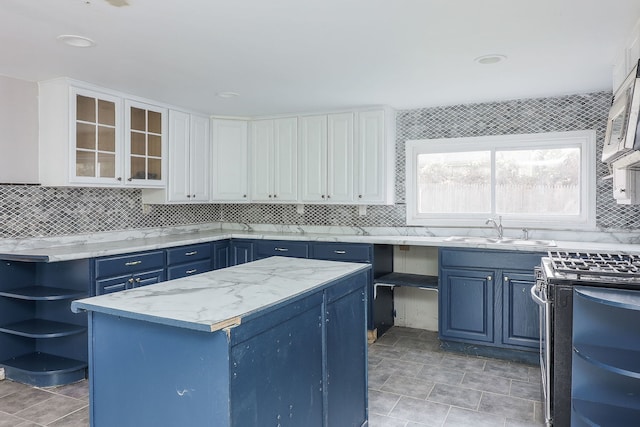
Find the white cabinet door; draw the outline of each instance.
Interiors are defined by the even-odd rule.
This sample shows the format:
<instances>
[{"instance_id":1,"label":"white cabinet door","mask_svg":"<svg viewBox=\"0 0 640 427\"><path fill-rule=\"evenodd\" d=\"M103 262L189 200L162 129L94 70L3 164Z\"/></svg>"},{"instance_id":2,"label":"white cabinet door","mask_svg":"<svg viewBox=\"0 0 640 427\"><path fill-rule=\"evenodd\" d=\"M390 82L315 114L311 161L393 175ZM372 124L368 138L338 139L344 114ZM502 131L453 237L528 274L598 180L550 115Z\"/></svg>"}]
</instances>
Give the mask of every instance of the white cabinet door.
<instances>
[{"instance_id":1,"label":"white cabinet door","mask_svg":"<svg viewBox=\"0 0 640 427\"><path fill-rule=\"evenodd\" d=\"M296 202L298 198L297 151L298 150L297 127L297 118L286 118L274 120L273 158L273 193L275 201L282 202Z\"/></svg>"},{"instance_id":2,"label":"white cabinet door","mask_svg":"<svg viewBox=\"0 0 640 427\"><path fill-rule=\"evenodd\" d=\"M394 187L393 189L394 158L393 140L388 141L394 137L388 131L387 126L392 126L387 123L396 118L392 112L383 110L372 110L358 113L358 126L356 150L357 187L356 202L366 204L392 203Z\"/></svg>"},{"instance_id":3,"label":"white cabinet door","mask_svg":"<svg viewBox=\"0 0 640 427\"><path fill-rule=\"evenodd\" d=\"M169 112L169 167L168 190L168 201L177 202L185 202L190 200L191 191L190 188L190 118L189 114L173 110Z\"/></svg>"},{"instance_id":4,"label":"white cabinet door","mask_svg":"<svg viewBox=\"0 0 640 427\"><path fill-rule=\"evenodd\" d=\"M354 117L353 113L347 113L343 114L334 114L328 115L327 170L327 201L334 203L349 203L354 201L354 157L353 153L354 137Z\"/></svg>"},{"instance_id":5,"label":"white cabinet door","mask_svg":"<svg viewBox=\"0 0 640 427\"><path fill-rule=\"evenodd\" d=\"M251 191L252 201L265 202L271 202L273 198L273 177L274 173L273 168L273 159L274 155L273 150L274 128L274 124L273 120L260 120L251 122L251 156L252 160L251 167L251 176L252 182Z\"/></svg>"},{"instance_id":6,"label":"white cabinet door","mask_svg":"<svg viewBox=\"0 0 640 427\"><path fill-rule=\"evenodd\" d=\"M212 189L211 200L219 202L248 202L248 135L247 122L240 120L214 119L212 123L213 142L212 159Z\"/></svg>"},{"instance_id":7,"label":"white cabinet door","mask_svg":"<svg viewBox=\"0 0 640 427\"><path fill-rule=\"evenodd\" d=\"M125 100L125 173L126 179L125 184L140 187L162 187L166 186L167 158L167 109L152 105L130 100Z\"/></svg>"},{"instance_id":8,"label":"white cabinet door","mask_svg":"<svg viewBox=\"0 0 640 427\"><path fill-rule=\"evenodd\" d=\"M211 180L210 173L210 147L211 143L210 132L210 119L207 117L192 115L190 126L190 148L189 152L190 158L189 165L190 171L189 175L190 181L190 200L193 202L208 202L210 195L210 184Z\"/></svg>"},{"instance_id":9,"label":"white cabinet door","mask_svg":"<svg viewBox=\"0 0 640 427\"><path fill-rule=\"evenodd\" d=\"M300 130L299 163L299 171L301 190L301 202L317 203L326 201L327 187L327 115L320 116L311 116L301 117L299 121Z\"/></svg>"}]
</instances>

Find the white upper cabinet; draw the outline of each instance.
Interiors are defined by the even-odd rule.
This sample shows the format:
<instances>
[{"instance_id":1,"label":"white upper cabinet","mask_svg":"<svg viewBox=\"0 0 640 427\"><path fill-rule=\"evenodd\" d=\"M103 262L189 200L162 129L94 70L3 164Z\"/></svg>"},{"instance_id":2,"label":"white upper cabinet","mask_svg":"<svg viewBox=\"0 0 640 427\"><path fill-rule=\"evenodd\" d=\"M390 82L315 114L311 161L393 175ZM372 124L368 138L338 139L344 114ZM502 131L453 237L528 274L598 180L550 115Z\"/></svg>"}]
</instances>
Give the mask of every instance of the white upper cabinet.
<instances>
[{"instance_id":1,"label":"white upper cabinet","mask_svg":"<svg viewBox=\"0 0 640 427\"><path fill-rule=\"evenodd\" d=\"M251 122L251 200L257 202L297 202L297 118L285 118L272 120L258 120Z\"/></svg>"},{"instance_id":2,"label":"white upper cabinet","mask_svg":"<svg viewBox=\"0 0 640 427\"><path fill-rule=\"evenodd\" d=\"M196 115L170 109L168 119L168 147L169 161L167 183L167 187L163 189L143 190L142 197L144 203L207 203L209 199L210 176L209 171L210 149L210 121L208 117Z\"/></svg>"},{"instance_id":3,"label":"white upper cabinet","mask_svg":"<svg viewBox=\"0 0 640 427\"><path fill-rule=\"evenodd\" d=\"M39 83L39 168L41 184L49 186L110 186L163 187L166 182L166 109L153 105L129 99L124 95L96 88L86 84L65 79L58 79Z\"/></svg>"},{"instance_id":4,"label":"white upper cabinet","mask_svg":"<svg viewBox=\"0 0 640 427\"><path fill-rule=\"evenodd\" d=\"M301 186L300 201L305 203L370 204L393 204L394 196L395 162L395 113L389 109L376 109L347 113L300 117L300 140L299 173Z\"/></svg>"},{"instance_id":5,"label":"white upper cabinet","mask_svg":"<svg viewBox=\"0 0 640 427\"><path fill-rule=\"evenodd\" d=\"M212 183L211 202L237 203L249 201L248 182L248 130L247 121L242 120L214 119L212 123L212 134L213 138L212 153Z\"/></svg>"},{"instance_id":6,"label":"white upper cabinet","mask_svg":"<svg viewBox=\"0 0 640 427\"><path fill-rule=\"evenodd\" d=\"M300 201L306 203L354 203L354 170L353 166L354 124L354 114L350 113L315 116L308 116L300 117L300 143L299 172L301 187L301 194Z\"/></svg>"},{"instance_id":7,"label":"white upper cabinet","mask_svg":"<svg viewBox=\"0 0 640 427\"><path fill-rule=\"evenodd\" d=\"M357 141L355 145L356 169L356 196L358 204L393 204L394 198L395 156L395 113L390 110L373 110L358 112Z\"/></svg>"},{"instance_id":8,"label":"white upper cabinet","mask_svg":"<svg viewBox=\"0 0 640 427\"><path fill-rule=\"evenodd\" d=\"M167 132L167 109L135 101L125 100L125 174L127 182L139 187L157 186L165 186L166 182L167 144L166 138Z\"/></svg>"},{"instance_id":9,"label":"white upper cabinet","mask_svg":"<svg viewBox=\"0 0 640 427\"><path fill-rule=\"evenodd\" d=\"M626 39L624 46L619 47L618 52L614 60L613 69L613 92L615 93L635 65L637 65L640 58L640 21L639 19L631 32Z\"/></svg>"}]
</instances>

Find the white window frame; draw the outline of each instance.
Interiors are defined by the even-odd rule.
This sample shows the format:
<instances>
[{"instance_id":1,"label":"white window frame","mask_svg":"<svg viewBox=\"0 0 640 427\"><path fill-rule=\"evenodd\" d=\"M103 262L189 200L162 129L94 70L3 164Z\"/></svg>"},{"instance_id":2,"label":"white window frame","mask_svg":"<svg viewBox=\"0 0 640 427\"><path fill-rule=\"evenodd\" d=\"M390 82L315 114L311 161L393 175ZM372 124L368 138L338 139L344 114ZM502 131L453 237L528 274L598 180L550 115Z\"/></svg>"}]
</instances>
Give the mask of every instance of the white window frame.
<instances>
[{"instance_id":1,"label":"white window frame","mask_svg":"<svg viewBox=\"0 0 640 427\"><path fill-rule=\"evenodd\" d=\"M504 227L523 228L577 230L595 230L596 226L596 136L594 130L529 134L507 135L443 139L413 140L406 141L406 193L407 225L446 227L485 227L485 220L490 217L496 217L500 214L495 213L495 200L491 201L491 213L433 213L427 214L418 212L418 189L417 160L419 154L479 151L491 151L492 161L491 185L495 189L495 150L547 149L552 148L569 148L576 147L580 149L581 178L580 213L576 215L550 215L542 217L538 215L501 214Z\"/></svg>"}]
</instances>

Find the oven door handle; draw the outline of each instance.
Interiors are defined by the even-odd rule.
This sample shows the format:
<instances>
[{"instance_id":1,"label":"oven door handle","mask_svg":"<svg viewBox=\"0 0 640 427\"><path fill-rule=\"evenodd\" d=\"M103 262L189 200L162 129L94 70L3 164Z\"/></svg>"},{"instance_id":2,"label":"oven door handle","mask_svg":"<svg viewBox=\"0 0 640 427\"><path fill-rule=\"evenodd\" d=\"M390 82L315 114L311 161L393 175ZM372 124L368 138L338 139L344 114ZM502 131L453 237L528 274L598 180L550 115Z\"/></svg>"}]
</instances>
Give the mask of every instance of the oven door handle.
<instances>
[{"instance_id":1,"label":"oven door handle","mask_svg":"<svg viewBox=\"0 0 640 427\"><path fill-rule=\"evenodd\" d=\"M543 306L547 304L549 300L544 300L536 291L536 289L537 285L533 285L530 290L531 296L532 298L538 305Z\"/></svg>"}]
</instances>

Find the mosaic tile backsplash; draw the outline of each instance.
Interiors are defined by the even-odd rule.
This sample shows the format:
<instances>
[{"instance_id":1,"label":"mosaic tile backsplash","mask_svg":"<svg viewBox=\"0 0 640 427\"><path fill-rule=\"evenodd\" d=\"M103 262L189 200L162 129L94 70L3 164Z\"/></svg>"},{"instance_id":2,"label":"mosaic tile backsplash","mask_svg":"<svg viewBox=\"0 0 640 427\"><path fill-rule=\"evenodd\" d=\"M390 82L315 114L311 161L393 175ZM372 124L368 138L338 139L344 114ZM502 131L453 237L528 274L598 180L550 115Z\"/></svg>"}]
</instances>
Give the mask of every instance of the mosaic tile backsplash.
<instances>
[{"instance_id":1,"label":"mosaic tile backsplash","mask_svg":"<svg viewBox=\"0 0 640 427\"><path fill-rule=\"evenodd\" d=\"M356 206L332 206L306 205L304 214L298 214L294 205L244 204L162 205L142 206L140 189L58 188L18 185L0 185L0 238L20 238L84 233L217 222L372 227L393 227L406 226L404 198L404 142L413 139L448 138L595 129L598 143L597 156L599 160L606 127L606 121L612 93L600 92L581 95L418 109L399 111L397 115L396 158L396 204L392 206L368 206L366 216L360 216ZM616 204L611 193L611 181L600 179L609 173L605 165L597 159L597 225L602 230L640 230L640 207Z\"/></svg>"}]
</instances>

